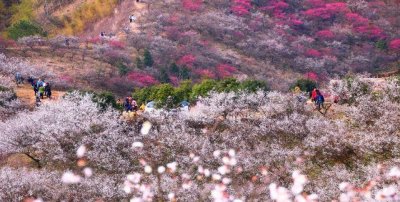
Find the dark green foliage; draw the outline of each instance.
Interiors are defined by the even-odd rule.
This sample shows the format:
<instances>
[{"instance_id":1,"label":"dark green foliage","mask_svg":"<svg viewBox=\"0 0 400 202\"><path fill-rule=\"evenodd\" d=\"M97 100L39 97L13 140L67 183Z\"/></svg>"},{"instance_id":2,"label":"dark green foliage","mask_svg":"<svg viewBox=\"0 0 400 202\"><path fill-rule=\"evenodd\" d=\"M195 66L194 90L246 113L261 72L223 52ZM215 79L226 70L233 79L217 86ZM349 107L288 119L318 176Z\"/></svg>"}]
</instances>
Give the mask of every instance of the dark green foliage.
<instances>
[{"instance_id":1,"label":"dark green foliage","mask_svg":"<svg viewBox=\"0 0 400 202\"><path fill-rule=\"evenodd\" d=\"M196 84L194 85L192 89L192 99L193 99L200 96L203 97L207 96L210 91L214 90L217 85L217 83L215 80L207 79L206 79L201 82L202 83Z\"/></svg>"},{"instance_id":2,"label":"dark green foliage","mask_svg":"<svg viewBox=\"0 0 400 202\"><path fill-rule=\"evenodd\" d=\"M169 100L175 95L175 90L173 86L169 84L160 84L157 88L157 92L156 90L153 97L157 107L161 107L166 106L167 108L171 108L174 103L173 104L173 100Z\"/></svg>"},{"instance_id":3,"label":"dark green foliage","mask_svg":"<svg viewBox=\"0 0 400 202\"><path fill-rule=\"evenodd\" d=\"M98 94L94 94L93 99L94 102L98 103L102 110L106 109L108 107L112 107L116 109L122 109L122 106L118 105L114 96L111 92L102 92Z\"/></svg>"},{"instance_id":4,"label":"dark green foliage","mask_svg":"<svg viewBox=\"0 0 400 202\"><path fill-rule=\"evenodd\" d=\"M8 28L8 33L9 37L15 40L27 36L38 35L42 36L46 36L46 32L38 25L32 22L24 20L22 20Z\"/></svg>"},{"instance_id":5,"label":"dark green foliage","mask_svg":"<svg viewBox=\"0 0 400 202\"><path fill-rule=\"evenodd\" d=\"M176 63L172 63L169 68L169 70L172 74L177 75L179 75L180 71L180 70Z\"/></svg>"},{"instance_id":6,"label":"dark green foliage","mask_svg":"<svg viewBox=\"0 0 400 202\"><path fill-rule=\"evenodd\" d=\"M161 68L160 73L158 80L162 83L170 83L170 81L171 81L167 72L166 69L162 69Z\"/></svg>"},{"instance_id":7,"label":"dark green foliage","mask_svg":"<svg viewBox=\"0 0 400 202\"><path fill-rule=\"evenodd\" d=\"M139 69L143 69L144 67L143 61L142 61L140 57L137 57L136 60L136 67Z\"/></svg>"},{"instance_id":8,"label":"dark green foliage","mask_svg":"<svg viewBox=\"0 0 400 202\"><path fill-rule=\"evenodd\" d=\"M223 80L217 83L219 84L216 87L216 91L221 92L230 92L232 91L237 92L239 90L240 84L240 82L236 80L238 79L232 78L228 78Z\"/></svg>"},{"instance_id":9,"label":"dark green foliage","mask_svg":"<svg viewBox=\"0 0 400 202\"><path fill-rule=\"evenodd\" d=\"M135 89L133 93L132 94L133 100L134 98L139 105L144 104L150 101L154 100L154 95L157 90L157 86L150 86L152 87L148 87L139 89Z\"/></svg>"},{"instance_id":10,"label":"dark green foliage","mask_svg":"<svg viewBox=\"0 0 400 202\"><path fill-rule=\"evenodd\" d=\"M236 92L241 91L254 92L258 90L267 90L268 88L265 82L261 81L253 80L247 80L242 83L233 78L230 78L219 81L208 79L203 80L202 82L197 84L193 84L191 80L186 80L182 81L178 87L174 87L169 84L162 84L141 89L137 89L133 92L132 97L136 100L139 105L144 104L150 101L154 101L157 107L162 107L171 108L179 106L179 103L183 101L193 102L199 97L207 97L210 91L225 92Z\"/></svg>"},{"instance_id":11,"label":"dark green foliage","mask_svg":"<svg viewBox=\"0 0 400 202\"><path fill-rule=\"evenodd\" d=\"M249 92L255 92L259 90L266 91L270 90L266 82L258 80L246 80L241 83L239 88L242 90Z\"/></svg>"},{"instance_id":12,"label":"dark green foliage","mask_svg":"<svg viewBox=\"0 0 400 202\"><path fill-rule=\"evenodd\" d=\"M386 41L384 40L380 40L375 43L376 48L383 50L387 50L388 49L388 45Z\"/></svg>"},{"instance_id":13,"label":"dark green foliage","mask_svg":"<svg viewBox=\"0 0 400 202\"><path fill-rule=\"evenodd\" d=\"M117 65L116 65L119 71L119 74L122 76L126 75L130 70L129 67L122 62L118 62Z\"/></svg>"},{"instance_id":14,"label":"dark green foliage","mask_svg":"<svg viewBox=\"0 0 400 202\"><path fill-rule=\"evenodd\" d=\"M184 67L180 69L179 74L179 78L182 80L190 79L191 73L190 69L186 68L188 67Z\"/></svg>"},{"instance_id":15,"label":"dark green foliage","mask_svg":"<svg viewBox=\"0 0 400 202\"><path fill-rule=\"evenodd\" d=\"M106 91L99 93L98 93L91 91L80 91L78 92L82 95L88 94L92 94L93 95L92 100L93 102L97 103L102 110L104 110L109 107L113 107L114 109L118 109L119 111L123 107L118 104L117 103L114 95L110 92ZM66 94L73 92L74 91L70 91Z\"/></svg>"},{"instance_id":16,"label":"dark green foliage","mask_svg":"<svg viewBox=\"0 0 400 202\"><path fill-rule=\"evenodd\" d=\"M308 79L300 79L298 80L293 84L291 88L293 89L294 88L297 86L304 92L310 92L315 88L317 88L317 83L315 81Z\"/></svg>"},{"instance_id":17,"label":"dark green foliage","mask_svg":"<svg viewBox=\"0 0 400 202\"><path fill-rule=\"evenodd\" d=\"M176 103L178 103L185 100L186 101L191 101L191 97L193 85L191 80L185 80L184 82L183 80L177 88L175 88L175 92L174 101Z\"/></svg>"},{"instance_id":18,"label":"dark green foliage","mask_svg":"<svg viewBox=\"0 0 400 202\"><path fill-rule=\"evenodd\" d=\"M154 63L152 56L149 50L146 49L144 53L144 61L143 61L145 66L148 67L152 67Z\"/></svg>"}]
</instances>

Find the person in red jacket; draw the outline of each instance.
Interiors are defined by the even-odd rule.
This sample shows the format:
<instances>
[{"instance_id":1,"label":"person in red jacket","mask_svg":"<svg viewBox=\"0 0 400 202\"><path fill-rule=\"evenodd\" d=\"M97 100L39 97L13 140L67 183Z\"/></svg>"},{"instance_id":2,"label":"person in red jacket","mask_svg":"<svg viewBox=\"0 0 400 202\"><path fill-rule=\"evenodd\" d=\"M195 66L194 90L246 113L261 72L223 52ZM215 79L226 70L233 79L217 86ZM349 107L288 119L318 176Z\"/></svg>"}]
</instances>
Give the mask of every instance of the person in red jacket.
<instances>
[{"instance_id":1,"label":"person in red jacket","mask_svg":"<svg viewBox=\"0 0 400 202\"><path fill-rule=\"evenodd\" d=\"M311 93L311 97L312 101L314 101L315 103L317 96L317 90L318 89L314 88Z\"/></svg>"}]
</instances>

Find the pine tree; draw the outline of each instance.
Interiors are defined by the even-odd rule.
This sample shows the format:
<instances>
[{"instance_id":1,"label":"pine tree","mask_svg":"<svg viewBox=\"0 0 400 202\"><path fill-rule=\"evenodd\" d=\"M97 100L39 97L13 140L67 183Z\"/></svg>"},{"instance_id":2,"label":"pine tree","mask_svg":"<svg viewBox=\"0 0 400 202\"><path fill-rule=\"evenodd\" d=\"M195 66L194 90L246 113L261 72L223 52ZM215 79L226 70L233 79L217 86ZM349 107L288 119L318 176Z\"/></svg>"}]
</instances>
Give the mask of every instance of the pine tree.
<instances>
[{"instance_id":1,"label":"pine tree","mask_svg":"<svg viewBox=\"0 0 400 202\"><path fill-rule=\"evenodd\" d=\"M154 63L152 56L149 50L146 49L144 53L144 65L147 67L152 67Z\"/></svg>"},{"instance_id":2,"label":"pine tree","mask_svg":"<svg viewBox=\"0 0 400 202\"><path fill-rule=\"evenodd\" d=\"M168 74L165 68L164 68L160 70L159 81L162 83L169 83L170 81L169 75Z\"/></svg>"},{"instance_id":3,"label":"pine tree","mask_svg":"<svg viewBox=\"0 0 400 202\"><path fill-rule=\"evenodd\" d=\"M136 60L136 64L137 68L142 69L143 69L144 63L143 65L143 61L139 58L141 57L137 57Z\"/></svg>"},{"instance_id":4,"label":"pine tree","mask_svg":"<svg viewBox=\"0 0 400 202\"><path fill-rule=\"evenodd\" d=\"M172 63L169 68L170 72L175 75L179 75L179 70L180 72L179 68L176 63Z\"/></svg>"},{"instance_id":5,"label":"pine tree","mask_svg":"<svg viewBox=\"0 0 400 202\"><path fill-rule=\"evenodd\" d=\"M186 68L188 67L183 67L180 71L179 75L180 79L185 80L185 79L189 79L190 77L190 73L191 75L190 69Z\"/></svg>"}]
</instances>

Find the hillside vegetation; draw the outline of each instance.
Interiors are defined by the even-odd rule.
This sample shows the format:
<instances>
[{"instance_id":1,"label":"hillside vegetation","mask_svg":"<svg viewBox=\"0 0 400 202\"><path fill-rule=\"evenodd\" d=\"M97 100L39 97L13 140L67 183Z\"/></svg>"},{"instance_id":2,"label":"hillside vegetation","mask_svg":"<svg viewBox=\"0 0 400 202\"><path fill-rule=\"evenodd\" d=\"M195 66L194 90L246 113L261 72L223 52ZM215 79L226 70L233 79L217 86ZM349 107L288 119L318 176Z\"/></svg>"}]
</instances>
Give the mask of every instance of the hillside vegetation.
<instances>
[{"instance_id":1,"label":"hillside vegetation","mask_svg":"<svg viewBox=\"0 0 400 202\"><path fill-rule=\"evenodd\" d=\"M352 202L400 201L400 2L395 0L194 0L47 0L2 0L0 4L0 186L0 201L97 201L149 202L154 201L198 201L237 202L252 201L307 202L329 201Z\"/></svg>"},{"instance_id":2,"label":"hillside vegetation","mask_svg":"<svg viewBox=\"0 0 400 202\"><path fill-rule=\"evenodd\" d=\"M126 4L122 1L37 1L33 3L34 10L28 8L31 0L26 0L18 4L11 4L11 7L20 7L17 12L9 13L9 27L3 30L11 37L14 30L22 29L19 33L46 35L54 36L60 34L86 36L78 39L82 43L100 43L102 46L94 46L113 67L123 69L120 79L126 81L136 78L135 74L146 76L149 80L139 85L150 85L166 81L176 84L181 80L190 79L197 81L203 78L216 79L233 76L240 78L246 77L267 80L273 89L286 90L295 79L308 72L316 73L322 80L336 74L344 75L350 72L368 72L374 74L397 71L399 64L400 38L399 2L395 1L359 0L346 2L340 1L309 0L305 1L257 1L245 0L204 2L195 0L153 1ZM142 64L146 50L152 55L154 61L150 64ZM31 28L23 28L16 25L30 16ZM130 14L127 10L137 17L135 22L129 23L128 18ZM111 35L104 38L97 36L103 31ZM115 19L104 24L102 18ZM120 28L110 30L115 25ZM41 26L42 31L38 30L37 26Z\"/></svg>"}]
</instances>

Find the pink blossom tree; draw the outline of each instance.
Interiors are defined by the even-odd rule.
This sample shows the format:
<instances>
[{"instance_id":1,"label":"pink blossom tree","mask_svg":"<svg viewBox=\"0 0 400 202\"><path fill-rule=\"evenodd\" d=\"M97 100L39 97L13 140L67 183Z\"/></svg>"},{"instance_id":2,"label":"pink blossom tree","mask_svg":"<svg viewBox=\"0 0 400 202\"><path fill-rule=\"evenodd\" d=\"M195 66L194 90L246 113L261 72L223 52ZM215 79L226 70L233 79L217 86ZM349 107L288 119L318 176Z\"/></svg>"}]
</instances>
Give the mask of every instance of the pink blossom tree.
<instances>
[{"instance_id":1,"label":"pink blossom tree","mask_svg":"<svg viewBox=\"0 0 400 202\"><path fill-rule=\"evenodd\" d=\"M201 9L203 2L203 0L182 0L182 5L184 9L191 11L197 11Z\"/></svg>"},{"instance_id":2,"label":"pink blossom tree","mask_svg":"<svg viewBox=\"0 0 400 202\"><path fill-rule=\"evenodd\" d=\"M219 78L223 78L231 76L231 75L237 71L238 70L234 67L228 64L220 64L216 67L217 73Z\"/></svg>"},{"instance_id":3,"label":"pink blossom tree","mask_svg":"<svg viewBox=\"0 0 400 202\"><path fill-rule=\"evenodd\" d=\"M252 8L250 0L233 0L232 3L231 9L233 13L239 16L244 16L249 14L250 13L250 9Z\"/></svg>"},{"instance_id":4,"label":"pink blossom tree","mask_svg":"<svg viewBox=\"0 0 400 202\"><path fill-rule=\"evenodd\" d=\"M193 67L194 63L196 62L196 58L195 56L191 54L188 54L183 56L178 60L177 64L182 66Z\"/></svg>"},{"instance_id":5,"label":"pink blossom tree","mask_svg":"<svg viewBox=\"0 0 400 202\"><path fill-rule=\"evenodd\" d=\"M392 40L389 44L389 48L394 51L399 52L400 52L400 39L396 39Z\"/></svg>"},{"instance_id":6,"label":"pink blossom tree","mask_svg":"<svg viewBox=\"0 0 400 202\"><path fill-rule=\"evenodd\" d=\"M321 52L315 49L308 49L305 53L306 56L313 57L321 57Z\"/></svg>"},{"instance_id":7,"label":"pink blossom tree","mask_svg":"<svg viewBox=\"0 0 400 202\"><path fill-rule=\"evenodd\" d=\"M148 74L137 72L132 72L128 74L127 77L128 78L139 85L140 86L150 86L158 83L158 81L152 76Z\"/></svg>"},{"instance_id":8,"label":"pink blossom tree","mask_svg":"<svg viewBox=\"0 0 400 202\"><path fill-rule=\"evenodd\" d=\"M317 37L323 40L330 40L334 38L335 37L333 32L329 30L320 30L322 31L318 31L316 34Z\"/></svg>"}]
</instances>

